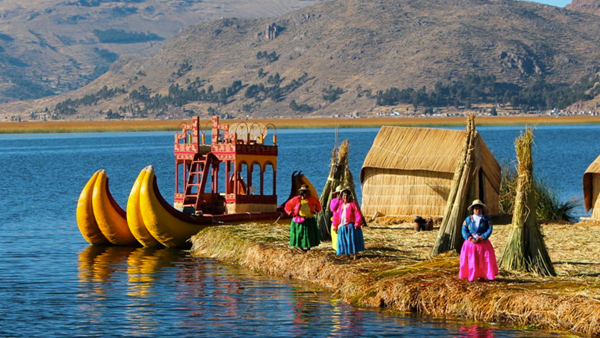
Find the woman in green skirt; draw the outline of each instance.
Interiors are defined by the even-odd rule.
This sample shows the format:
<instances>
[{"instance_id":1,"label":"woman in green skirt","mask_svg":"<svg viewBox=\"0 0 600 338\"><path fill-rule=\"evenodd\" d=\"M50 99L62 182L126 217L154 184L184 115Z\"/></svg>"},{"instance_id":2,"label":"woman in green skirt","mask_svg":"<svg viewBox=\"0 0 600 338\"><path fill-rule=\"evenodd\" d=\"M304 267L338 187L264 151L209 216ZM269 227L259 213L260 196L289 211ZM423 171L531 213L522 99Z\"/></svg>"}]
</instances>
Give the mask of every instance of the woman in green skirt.
<instances>
[{"instance_id":1,"label":"woman in green skirt","mask_svg":"<svg viewBox=\"0 0 600 338\"><path fill-rule=\"evenodd\" d=\"M303 184L299 190L299 195L288 201L285 205L285 210L289 215L293 216L290 226L290 245L299 248L303 251L307 251L312 247L320 245L320 234L315 216L317 212L321 211L321 205L319 200L311 195L308 185Z\"/></svg>"}]
</instances>

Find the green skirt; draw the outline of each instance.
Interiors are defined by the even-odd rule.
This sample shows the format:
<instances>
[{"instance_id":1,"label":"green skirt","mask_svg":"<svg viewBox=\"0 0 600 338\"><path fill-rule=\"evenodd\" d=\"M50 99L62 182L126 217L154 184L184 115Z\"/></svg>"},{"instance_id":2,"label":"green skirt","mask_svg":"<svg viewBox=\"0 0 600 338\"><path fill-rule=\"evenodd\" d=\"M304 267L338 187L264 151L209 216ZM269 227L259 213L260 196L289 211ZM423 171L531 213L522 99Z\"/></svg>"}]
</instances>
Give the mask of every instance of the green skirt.
<instances>
[{"instance_id":1,"label":"green skirt","mask_svg":"<svg viewBox=\"0 0 600 338\"><path fill-rule=\"evenodd\" d=\"M308 248L318 246L320 243L320 235L316 219L315 217L305 218L304 223L297 223L292 220L290 226L290 240L289 245L300 248Z\"/></svg>"}]
</instances>

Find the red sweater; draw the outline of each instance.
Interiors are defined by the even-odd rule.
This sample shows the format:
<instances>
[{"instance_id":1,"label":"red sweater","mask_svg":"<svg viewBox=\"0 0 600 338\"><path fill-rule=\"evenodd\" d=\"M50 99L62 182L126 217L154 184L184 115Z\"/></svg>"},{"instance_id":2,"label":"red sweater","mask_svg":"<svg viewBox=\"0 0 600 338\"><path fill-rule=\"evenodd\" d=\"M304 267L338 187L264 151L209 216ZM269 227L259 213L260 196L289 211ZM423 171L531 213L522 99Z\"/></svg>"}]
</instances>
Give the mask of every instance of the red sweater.
<instances>
[{"instance_id":1,"label":"red sweater","mask_svg":"<svg viewBox=\"0 0 600 338\"><path fill-rule=\"evenodd\" d=\"M296 196L288 201L285 205L284 209L286 213L293 216L298 216L301 204L301 196ZM313 215L317 212L321 211L322 207L321 206L320 201L311 195L307 200L310 207L311 212Z\"/></svg>"}]
</instances>

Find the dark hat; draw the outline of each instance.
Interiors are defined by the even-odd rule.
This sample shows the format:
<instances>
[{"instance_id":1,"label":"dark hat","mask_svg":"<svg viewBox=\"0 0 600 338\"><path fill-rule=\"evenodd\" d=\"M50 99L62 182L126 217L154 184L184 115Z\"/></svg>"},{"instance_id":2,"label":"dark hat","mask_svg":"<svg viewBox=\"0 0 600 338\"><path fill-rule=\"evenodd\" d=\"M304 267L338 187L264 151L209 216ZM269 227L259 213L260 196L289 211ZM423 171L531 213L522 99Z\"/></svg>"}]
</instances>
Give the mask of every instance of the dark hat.
<instances>
[{"instance_id":1,"label":"dark hat","mask_svg":"<svg viewBox=\"0 0 600 338\"><path fill-rule=\"evenodd\" d=\"M299 190L299 192L306 191L308 191L309 193L310 190L307 184L302 184Z\"/></svg>"}]
</instances>

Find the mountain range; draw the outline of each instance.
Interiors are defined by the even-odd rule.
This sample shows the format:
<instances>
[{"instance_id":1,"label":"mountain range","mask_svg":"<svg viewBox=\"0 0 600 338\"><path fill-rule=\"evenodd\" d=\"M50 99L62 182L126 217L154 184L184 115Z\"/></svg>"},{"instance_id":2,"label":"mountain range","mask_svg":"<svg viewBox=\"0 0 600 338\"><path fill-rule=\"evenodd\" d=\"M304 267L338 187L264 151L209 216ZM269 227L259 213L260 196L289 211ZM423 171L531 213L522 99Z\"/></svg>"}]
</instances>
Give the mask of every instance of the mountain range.
<instances>
[{"instance_id":1,"label":"mountain range","mask_svg":"<svg viewBox=\"0 0 600 338\"><path fill-rule=\"evenodd\" d=\"M503 0L382 0L373 1L330 0L314 3L278 16L257 18L225 17L185 27L172 37L137 28L132 30L166 37L156 53L145 57L142 52L121 56L110 65L110 69L88 84L72 91L35 100L10 102L0 106L4 115L28 114L33 111L68 119L97 119L109 117L138 117L161 118L198 114L265 117L370 113L391 108L377 106L376 94L391 88L434 88L441 83L450 83L474 76L491 77L502 85L523 87L539 79L551 84L566 86L574 85L583 78L593 76L600 70L600 22L589 0L576 1L564 8L523 1Z\"/></svg>"},{"instance_id":2,"label":"mountain range","mask_svg":"<svg viewBox=\"0 0 600 338\"><path fill-rule=\"evenodd\" d=\"M108 70L111 64L120 56L139 56L146 57L154 55L164 43L181 29L190 25L218 19L225 16L248 18L277 16L318 2L320 0L254 0L250 6L248 1L232 0L227 2L207 0L178 0L170 1L148 0L1 0L0 5L0 102L37 98L67 92L84 86Z\"/></svg>"},{"instance_id":3,"label":"mountain range","mask_svg":"<svg viewBox=\"0 0 600 338\"><path fill-rule=\"evenodd\" d=\"M596 0L573 0L571 3L566 5L565 8L569 10L577 11L585 13L600 15L600 1Z\"/></svg>"}]
</instances>

